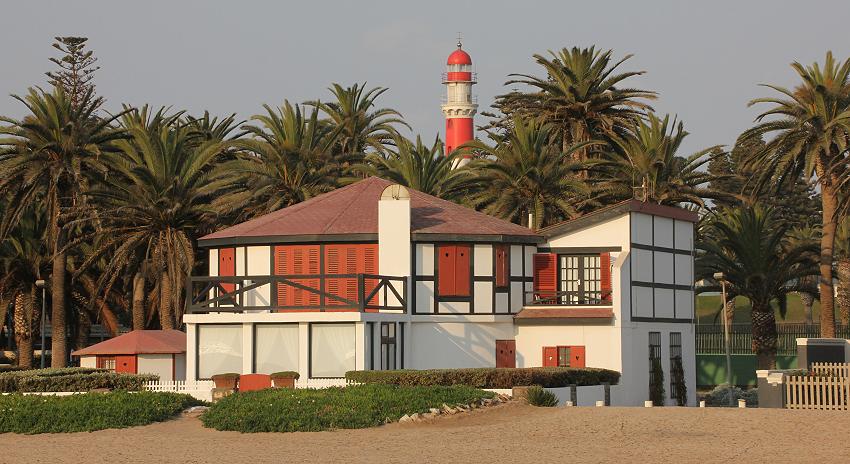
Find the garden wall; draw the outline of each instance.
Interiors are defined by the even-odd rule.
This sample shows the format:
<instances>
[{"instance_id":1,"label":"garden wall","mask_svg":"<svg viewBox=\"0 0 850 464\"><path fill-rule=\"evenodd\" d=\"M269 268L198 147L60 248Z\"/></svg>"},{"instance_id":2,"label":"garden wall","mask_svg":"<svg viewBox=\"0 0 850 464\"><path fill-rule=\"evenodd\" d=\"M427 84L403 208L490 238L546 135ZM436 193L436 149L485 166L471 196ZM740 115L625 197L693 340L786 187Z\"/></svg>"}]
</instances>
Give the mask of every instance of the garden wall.
<instances>
[{"instance_id":1,"label":"garden wall","mask_svg":"<svg viewBox=\"0 0 850 464\"><path fill-rule=\"evenodd\" d=\"M717 385L726 384L726 365L725 354L696 354L697 384L700 388L712 388ZM731 359L733 383L738 386L756 386L757 382L756 375L756 356L752 354L732 354ZM777 369L792 369L797 368L797 356L777 356Z\"/></svg>"}]
</instances>

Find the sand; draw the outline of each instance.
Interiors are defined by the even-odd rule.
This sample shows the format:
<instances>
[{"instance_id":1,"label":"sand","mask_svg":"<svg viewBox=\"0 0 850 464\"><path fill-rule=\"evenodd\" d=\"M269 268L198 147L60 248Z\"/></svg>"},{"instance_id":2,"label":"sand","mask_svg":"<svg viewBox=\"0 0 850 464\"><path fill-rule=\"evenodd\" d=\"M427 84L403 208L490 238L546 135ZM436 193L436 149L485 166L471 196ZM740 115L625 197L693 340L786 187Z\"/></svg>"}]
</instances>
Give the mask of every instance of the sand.
<instances>
[{"instance_id":1,"label":"sand","mask_svg":"<svg viewBox=\"0 0 850 464\"><path fill-rule=\"evenodd\" d=\"M310 433L244 434L205 429L197 418L185 417L144 427L73 434L0 435L0 463L288 463L292 462L389 463L445 462L471 463L630 462L774 462L850 462L850 413L840 412L763 409L633 408L539 408L513 403L460 415L437 418L429 422L396 424L370 429Z\"/></svg>"}]
</instances>

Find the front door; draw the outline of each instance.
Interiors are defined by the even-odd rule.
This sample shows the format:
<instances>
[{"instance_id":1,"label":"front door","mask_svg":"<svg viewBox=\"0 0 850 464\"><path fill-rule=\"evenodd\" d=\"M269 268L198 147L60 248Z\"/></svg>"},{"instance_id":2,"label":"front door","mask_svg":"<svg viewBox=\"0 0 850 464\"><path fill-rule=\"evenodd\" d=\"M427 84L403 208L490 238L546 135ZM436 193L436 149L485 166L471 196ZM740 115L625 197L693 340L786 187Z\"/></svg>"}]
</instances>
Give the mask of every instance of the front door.
<instances>
[{"instance_id":1,"label":"front door","mask_svg":"<svg viewBox=\"0 0 850 464\"><path fill-rule=\"evenodd\" d=\"M115 358L115 372L122 373L126 373L137 374L137 360L136 355L117 355Z\"/></svg>"},{"instance_id":2,"label":"front door","mask_svg":"<svg viewBox=\"0 0 850 464\"><path fill-rule=\"evenodd\" d=\"M496 340L496 368L516 368L515 347L515 340Z\"/></svg>"}]
</instances>

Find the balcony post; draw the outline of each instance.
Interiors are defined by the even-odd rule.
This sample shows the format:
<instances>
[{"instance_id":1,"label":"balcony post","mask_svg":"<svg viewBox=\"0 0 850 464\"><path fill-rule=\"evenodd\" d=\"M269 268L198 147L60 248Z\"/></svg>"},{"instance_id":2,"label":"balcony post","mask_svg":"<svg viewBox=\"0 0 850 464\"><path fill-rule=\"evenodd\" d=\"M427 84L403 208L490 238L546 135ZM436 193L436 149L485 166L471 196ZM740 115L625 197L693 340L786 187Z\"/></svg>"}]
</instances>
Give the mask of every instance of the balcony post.
<instances>
[{"instance_id":1,"label":"balcony post","mask_svg":"<svg viewBox=\"0 0 850 464\"><path fill-rule=\"evenodd\" d=\"M358 308L360 312L364 312L366 304L365 297L365 279L363 274L358 274L357 277L358 299Z\"/></svg>"}]
</instances>

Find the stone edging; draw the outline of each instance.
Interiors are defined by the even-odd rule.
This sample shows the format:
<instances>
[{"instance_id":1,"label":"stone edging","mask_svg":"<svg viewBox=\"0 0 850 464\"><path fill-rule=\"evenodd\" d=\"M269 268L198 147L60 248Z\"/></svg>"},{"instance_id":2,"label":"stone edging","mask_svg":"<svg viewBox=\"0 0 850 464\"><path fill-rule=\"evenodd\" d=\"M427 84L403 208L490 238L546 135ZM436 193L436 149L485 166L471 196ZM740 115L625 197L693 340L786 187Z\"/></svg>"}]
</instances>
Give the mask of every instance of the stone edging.
<instances>
[{"instance_id":1,"label":"stone edging","mask_svg":"<svg viewBox=\"0 0 850 464\"><path fill-rule=\"evenodd\" d=\"M468 404L463 404L452 407L444 403L440 408L430 408L429 412L425 413L416 413L409 415L406 414L397 421L401 423L419 422L435 418L440 416L455 415L461 413L468 413L476 409L496 406L511 401L512 397L508 395L498 394L493 398L487 398L478 400Z\"/></svg>"}]
</instances>

